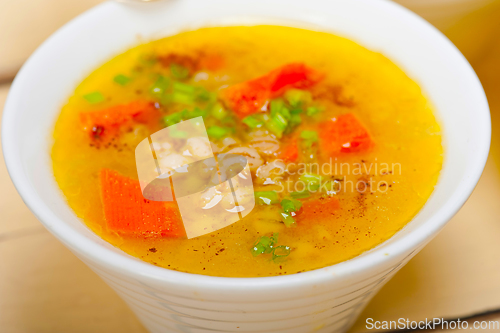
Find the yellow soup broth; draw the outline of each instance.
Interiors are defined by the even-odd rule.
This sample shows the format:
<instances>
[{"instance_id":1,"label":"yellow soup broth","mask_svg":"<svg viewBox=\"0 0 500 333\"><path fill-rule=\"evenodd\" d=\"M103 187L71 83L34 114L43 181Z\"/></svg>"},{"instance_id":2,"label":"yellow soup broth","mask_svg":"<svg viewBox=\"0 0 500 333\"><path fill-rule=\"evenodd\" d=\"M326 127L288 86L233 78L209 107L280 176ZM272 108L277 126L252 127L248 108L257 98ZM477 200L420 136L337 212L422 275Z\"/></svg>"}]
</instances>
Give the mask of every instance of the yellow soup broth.
<instances>
[{"instance_id":1,"label":"yellow soup broth","mask_svg":"<svg viewBox=\"0 0 500 333\"><path fill-rule=\"evenodd\" d=\"M71 208L100 237L131 255L158 266L178 271L222 277L259 277L298 273L331 265L353 258L389 239L415 216L429 198L437 182L443 159L440 128L429 104L418 85L390 60L351 41L326 33L276 26L254 26L250 27L215 27L186 32L138 46L116 57L96 70L79 85L62 110L55 127L52 157L55 177ZM167 126L163 117L195 109L208 111L204 124L228 129L229 142L218 137L213 140L213 148L223 152L235 145L250 147L255 133L268 137L275 151L270 154L261 147L256 148L264 165L280 158L293 142L298 143L298 156L284 162L289 172L279 177L273 173L271 181L259 179L257 171L252 169L255 192L276 191L280 201L301 190L288 188L283 176L293 186L304 173L318 175L335 186L333 191L315 193L296 199L303 204L303 213L297 215L293 224L287 228L281 217L284 208L278 203L267 205L259 200L253 211L243 219L224 228L196 238L149 236L123 233L109 228L104 213L100 179L101 170L109 169L136 180L135 146L149 135ZM256 115L266 124L252 128L241 120L221 97L228 87L263 76L284 65L302 63L324 76L311 87L286 88L271 97L286 108L284 116L288 126L282 134L265 122L270 106ZM100 133L91 136L82 124L82 114L128 104L135 101L153 102L159 113L146 123L133 123L119 133L116 140L100 144L94 142ZM347 143L346 150L329 153L329 127L320 124L335 121L348 114L358 120L368 134L366 148L358 151ZM201 88L209 97L185 103L162 96L154 88L161 76L168 81ZM272 253L256 253L255 246L274 234L277 239L273 248L280 246L283 256ZM316 209L313 202L333 202L325 211ZM221 105L225 113L218 117L212 116ZM292 124L293 114L299 114L300 122ZM294 98L305 98L297 104Z\"/></svg>"}]
</instances>

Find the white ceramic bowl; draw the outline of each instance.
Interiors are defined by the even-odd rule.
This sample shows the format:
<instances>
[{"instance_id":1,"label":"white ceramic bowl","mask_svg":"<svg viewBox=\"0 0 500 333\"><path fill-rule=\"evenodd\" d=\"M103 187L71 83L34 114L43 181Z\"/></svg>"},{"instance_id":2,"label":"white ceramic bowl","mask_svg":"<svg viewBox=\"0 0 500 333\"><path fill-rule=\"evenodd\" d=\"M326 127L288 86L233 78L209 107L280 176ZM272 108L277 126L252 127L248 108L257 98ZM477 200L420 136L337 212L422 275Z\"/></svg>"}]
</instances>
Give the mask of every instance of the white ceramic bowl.
<instances>
[{"instance_id":1,"label":"white ceramic bowl","mask_svg":"<svg viewBox=\"0 0 500 333\"><path fill-rule=\"evenodd\" d=\"M28 206L47 228L123 297L147 328L153 332L311 332L340 332L348 329L362 309L380 287L441 229L466 201L481 175L489 151L490 125L488 105L480 83L470 66L454 46L436 30L414 14L388 1L358 0L210 0L176 0L165 2L142 4L105 3L89 11L66 25L45 42L26 63L13 83L4 111L2 140L4 153L9 172L17 189ZM415 218L405 228L379 247L356 258L333 266L299 274L264 278L220 278L176 272L150 265L126 254L97 237L69 209L53 178L49 153L53 126L60 109L77 84L92 70L111 57L136 44L138 36L149 39L208 24L281 23L294 25L311 26L349 38L371 49L380 51L394 61L419 83L436 108L444 132L445 162L439 182L430 200Z\"/></svg>"}]
</instances>

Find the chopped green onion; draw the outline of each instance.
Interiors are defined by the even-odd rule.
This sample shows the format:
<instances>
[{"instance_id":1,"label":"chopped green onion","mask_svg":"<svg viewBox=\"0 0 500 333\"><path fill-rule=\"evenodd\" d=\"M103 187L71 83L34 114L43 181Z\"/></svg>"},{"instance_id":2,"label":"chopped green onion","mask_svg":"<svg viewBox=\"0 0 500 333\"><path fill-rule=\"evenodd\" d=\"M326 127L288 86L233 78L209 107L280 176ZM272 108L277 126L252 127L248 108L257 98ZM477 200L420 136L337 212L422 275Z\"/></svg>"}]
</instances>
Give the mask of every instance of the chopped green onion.
<instances>
[{"instance_id":1,"label":"chopped green onion","mask_svg":"<svg viewBox=\"0 0 500 333\"><path fill-rule=\"evenodd\" d=\"M290 120L291 120L292 116L289 109L285 105L282 99L275 99L270 102L270 117L268 121L266 121L266 127L268 130L279 138L280 138L285 130L286 130ZM294 120L297 121L297 118Z\"/></svg>"},{"instance_id":2,"label":"chopped green onion","mask_svg":"<svg viewBox=\"0 0 500 333\"><path fill-rule=\"evenodd\" d=\"M318 190L320 188L320 184L318 184L310 183L308 186L308 188L309 190L314 192Z\"/></svg>"},{"instance_id":3,"label":"chopped green onion","mask_svg":"<svg viewBox=\"0 0 500 333\"><path fill-rule=\"evenodd\" d=\"M226 136L229 132L229 130L228 129L217 126L212 126L207 129L207 133L209 137L217 139L220 139Z\"/></svg>"},{"instance_id":4,"label":"chopped green onion","mask_svg":"<svg viewBox=\"0 0 500 333\"><path fill-rule=\"evenodd\" d=\"M120 74L116 76L115 76L113 80L114 82L123 86L127 84L127 83L131 81L131 78L127 77L127 76Z\"/></svg>"},{"instance_id":5,"label":"chopped green onion","mask_svg":"<svg viewBox=\"0 0 500 333\"><path fill-rule=\"evenodd\" d=\"M216 99L216 95L215 94L210 92L204 88L202 87L197 87L196 92L195 90L196 99L200 101L205 101L203 102L214 100Z\"/></svg>"},{"instance_id":6,"label":"chopped green onion","mask_svg":"<svg viewBox=\"0 0 500 333\"><path fill-rule=\"evenodd\" d=\"M201 109L197 107L196 107L192 110L187 110L187 109L182 111L182 118L183 120L187 120L198 117L204 117L207 115L207 111Z\"/></svg>"},{"instance_id":7,"label":"chopped green onion","mask_svg":"<svg viewBox=\"0 0 500 333\"><path fill-rule=\"evenodd\" d=\"M281 109L285 107L285 105L282 99L273 99L275 100L271 100L269 108L271 113L271 116L273 116L281 111Z\"/></svg>"},{"instance_id":8,"label":"chopped green onion","mask_svg":"<svg viewBox=\"0 0 500 333\"><path fill-rule=\"evenodd\" d=\"M257 200L257 203L261 205L269 205L278 203L279 201L278 195L276 191L259 191L254 193Z\"/></svg>"},{"instance_id":9,"label":"chopped green onion","mask_svg":"<svg viewBox=\"0 0 500 333\"><path fill-rule=\"evenodd\" d=\"M179 82L174 82L173 84L173 88L175 92L178 92L186 94L194 94L196 90L196 87L191 85Z\"/></svg>"},{"instance_id":10,"label":"chopped green onion","mask_svg":"<svg viewBox=\"0 0 500 333\"><path fill-rule=\"evenodd\" d=\"M310 149L312 148L313 144L319 140L318 135L319 134L315 131L307 130L303 131L302 131L300 137L304 140L302 144L303 146L303 148Z\"/></svg>"},{"instance_id":11,"label":"chopped green onion","mask_svg":"<svg viewBox=\"0 0 500 333\"><path fill-rule=\"evenodd\" d=\"M301 124L302 120L300 114L292 114L286 130L285 131L286 134L291 133L295 128L296 127Z\"/></svg>"},{"instance_id":12,"label":"chopped green onion","mask_svg":"<svg viewBox=\"0 0 500 333\"><path fill-rule=\"evenodd\" d=\"M223 124L227 127L232 129L233 132L235 132L236 125L236 121L234 117L230 114L228 114L228 116L222 119L221 122Z\"/></svg>"},{"instance_id":13,"label":"chopped green onion","mask_svg":"<svg viewBox=\"0 0 500 333\"><path fill-rule=\"evenodd\" d=\"M171 129L170 127L169 133L170 137L180 139L184 139L188 137L188 132L179 130L176 129L176 127L172 127Z\"/></svg>"},{"instance_id":14,"label":"chopped green onion","mask_svg":"<svg viewBox=\"0 0 500 333\"><path fill-rule=\"evenodd\" d=\"M329 195L337 194L337 193L340 189L340 182L337 180L329 180L325 182L324 188L326 188L326 193ZM322 188L323 190L323 187Z\"/></svg>"},{"instance_id":15,"label":"chopped green onion","mask_svg":"<svg viewBox=\"0 0 500 333\"><path fill-rule=\"evenodd\" d=\"M260 239L259 242L254 245L251 250L253 256L257 256L261 254L265 253L266 249L260 242Z\"/></svg>"},{"instance_id":16,"label":"chopped green onion","mask_svg":"<svg viewBox=\"0 0 500 333\"><path fill-rule=\"evenodd\" d=\"M152 54L147 54L145 55L141 55L138 60L140 64L147 66L150 66L155 64L158 60L156 56Z\"/></svg>"},{"instance_id":17,"label":"chopped green onion","mask_svg":"<svg viewBox=\"0 0 500 333\"><path fill-rule=\"evenodd\" d=\"M295 212L299 211L302 206L302 202L298 200L291 198L293 199L284 199L281 201L281 205L283 209L284 212L287 213Z\"/></svg>"},{"instance_id":18,"label":"chopped green onion","mask_svg":"<svg viewBox=\"0 0 500 333\"><path fill-rule=\"evenodd\" d=\"M259 128L264 124L263 121L262 121L256 117L251 115L246 117L242 120L243 122L244 123L251 128Z\"/></svg>"},{"instance_id":19,"label":"chopped green onion","mask_svg":"<svg viewBox=\"0 0 500 333\"><path fill-rule=\"evenodd\" d=\"M173 77L180 80L186 79L189 75L190 73L189 69L181 65L174 63L173 62L170 66L170 71Z\"/></svg>"},{"instance_id":20,"label":"chopped green onion","mask_svg":"<svg viewBox=\"0 0 500 333\"><path fill-rule=\"evenodd\" d=\"M312 116L317 114L321 112L322 110L318 107L315 106L311 106L307 108L306 112L308 116Z\"/></svg>"},{"instance_id":21,"label":"chopped green onion","mask_svg":"<svg viewBox=\"0 0 500 333\"><path fill-rule=\"evenodd\" d=\"M287 199L283 199L281 202L281 206L282 206L284 212L286 213L290 213L291 211L295 211L295 206L291 200Z\"/></svg>"},{"instance_id":22,"label":"chopped green onion","mask_svg":"<svg viewBox=\"0 0 500 333\"><path fill-rule=\"evenodd\" d=\"M192 95L181 92L174 92L170 97L170 101L175 103L191 105L195 103L195 101Z\"/></svg>"},{"instance_id":23,"label":"chopped green onion","mask_svg":"<svg viewBox=\"0 0 500 333\"><path fill-rule=\"evenodd\" d=\"M284 95L284 96L287 101L292 107L296 107L301 105L303 103L307 103L311 102L312 98L311 93L307 91L296 89L291 89L287 91L286 91Z\"/></svg>"},{"instance_id":24,"label":"chopped green onion","mask_svg":"<svg viewBox=\"0 0 500 333\"><path fill-rule=\"evenodd\" d=\"M211 115L215 118L219 120L220 120L224 119L227 115L228 113L227 111L221 103L217 103L212 107L211 111Z\"/></svg>"},{"instance_id":25,"label":"chopped green onion","mask_svg":"<svg viewBox=\"0 0 500 333\"><path fill-rule=\"evenodd\" d=\"M275 99L270 102L270 112L272 118L278 114L280 114L287 120L289 120L291 116L290 114L290 110L286 107L282 99Z\"/></svg>"},{"instance_id":26,"label":"chopped green onion","mask_svg":"<svg viewBox=\"0 0 500 333\"><path fill-rule=\"evenodd\" d=\"M178 123L181 121L182 121L182 113L180 112L179 112L163 117L163 121L167 127Z\"/></svg>"},{"instance_id":27,"label":"chopped green onion","mask_svg":"<svg viewBox=\"0 0 500 333\"><path fill-rule=\"evenodd\" d=\"M207 111L199 108L197 107L195 107L194 110L191 111L189 115L189 119L195 118L201 116L203 117L207 115Z\"/></svg>"},{"instance_id":28,"label":"chopped green onion","mask_svg":"<svg viewBox=\"0 0 500 333\"><path fill-rule=\"evenodd\" d=\"M280 139L288 124L288 121L284 118L282 114L278 113L277 113L269 119L270 120L266 122L266 127L270 132L274 134Z\"/></svg>"},{"instance_id":29,"label":"chopped green onion","mask_svg":"<svg viewBox=\"0 0 500 333\"><path fill-rule=\"evenodd\" d=\"M283 116L283 118L287 120L287 121L291 119L291 115L289 109L285 107L283 107L279 112L279 114Z\"/></svg>"},{"instance_id":30,"label":"chopped green onion","mask_svg":"<svg viewBox=\"0 0 500 333\"><path fill-rule=\"evenodd\" d=\"M280 259L287 257L290 253L291 252L290 247L284 245L280 245L275 247L272 252L272 258L273 260Z\"/></svg>"},{"instance_id":31,"label":"chopped green onion","mask_svg":"<svg viewBox=\"0 0 500 333\"><path fill-rule=\"evenodd\" d=\"M97 91L84 95L83 97L86 101L92 104L96 104L101 102L105 100L104 96L99 92Z\"/></svg>"},{"instance_id":32,"label":"chopped green onion","mask_svg":"<svg viewBox=\"0 0 500 333\"><path fill-rule=\"evenodd\" d=\"M289 227L295 224L296 223L294 218L288 213L280 213L282 221L283 221L286 227Z\"/></svg>"},{"instance_id":33,"label":"chopped green onion","mask_svg":"<svg viewBox=\"0 0 500 333\"><path fill-rule=\"evenodd\" d=\"M171 80L166 77L162 76L160 76L153 85L150 89L150 93L155 96L157 97L161 97L166 91L170 86L171 82L169 81Z\"/></svg>"},{"instance_id":34,"label":"chopped green onion","mask_svg":"<svg viewBox=\"0 0 500 333\"><path fill-rule=\"evenodd\" d=\"M306 173L302 175L301 175L299 179L301 181L310 184L317 184L321 183L322 177L322 176L314 174Z\"/></svg>"},{"instance_id":35,"label":"chopped green onion","mask_svg":"<svg viewBox=\"0 0 500 333\"><path fill-rule=\"evenodd\" d=\"M194 104L196 100L204 101L208 101L213 99L214 95L206 90L206 89L202 87L198 87L183 83L179 82L173 82L173 92L168 101L171 102L185 104L190 104L188 105Z\"/></svg>"},{"instance_id":36,"label":"chopped green onion","mask_svg":"<svg viewBox=\"0 0 500 333\"><path fill-rule=\"evenodd\" d=\"M274 246L277 243L278 239L278 233L272 233L274 234L270 237L266 236L262 236L253 246L251 250L253 256L257 256L261 254L273 252Z\"/></svg>"},{"instance_id":37,"label":"chopped green onion","mask_svg":"<svg viewBox=\"0 0 500 333\"><path fill-rule=\"evenodd\" d=\"M307 184L307 189L310 191L315 191L320 188L321 184L322 178L320 175L310 174L305 173L307 174L300 175L299 180Z\"/></svg>"},{"instance_id":38,"label":"chopped green onion","mask_svg":"<svg viewBox=\"0 0 500 333\"><path fill-rule=\"evenodd\" d=\"M294 127L299 125L302 121L302 119L300 115L298 114L293 114L291 117L289 124L289 125Z\"/></svg>"},{"instance_id":39,"label":"chopped green onion","mask_svg":"<svg viewBox=\"0 0 500 333\"><path fill-rule=\"evenodd\" d=\"M315 131L309 130L305 130L301 132L300 136L302 139L309 140L313 142L317 142L318 140L318 133Z\"/></svg>"},{"instance_id":40,"label":"chopped green onion","mask_svg":"<svg viewBox=\"0 0 500 333\"><path fill-rule=\"evenodd\" d=\"M302 191L292 192L291 191L290 196L295 199L299 199L306 198L310 196L310 192L306 190Z\"/></svg>"},{"instance_id":41,"label":"chopped green onion","mask_svg":"<svg viewBox=\"0 0 500 333\"><path fill-rule=\"evenodd\" d=\"M296 108L292 108L290 111L291 116L292 114L292 119L294 115L298 115L302 113L304 111L300 108L298 107L294 107Z\"/></svg>"}]
</instances>

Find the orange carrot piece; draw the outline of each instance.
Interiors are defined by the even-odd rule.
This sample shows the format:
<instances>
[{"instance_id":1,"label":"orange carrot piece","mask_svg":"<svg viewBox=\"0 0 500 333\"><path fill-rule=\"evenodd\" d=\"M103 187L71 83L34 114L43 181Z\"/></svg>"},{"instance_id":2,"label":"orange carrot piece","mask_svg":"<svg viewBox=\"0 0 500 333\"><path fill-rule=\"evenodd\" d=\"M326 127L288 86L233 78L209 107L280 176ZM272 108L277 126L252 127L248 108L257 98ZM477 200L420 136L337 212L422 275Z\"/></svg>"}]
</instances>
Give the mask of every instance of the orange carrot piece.
<instances>
[{"instance_id":1,"label":"orange carrot piece","mask_svg":"<svg viewBox=\"0 0 500 333\"><path fill-rule=\"evenodd\" d=\"M292 140L284 149L280 155L279 156L280 159L287 162L293 162L297 161L299 154L299 150L298 145L296 140Z\"/></svg>"},{"instance_id":2,"label":"orange carrot piece","mask_svg":"<svg viewBox=\"0 0 500 333\"><path fill-rule=\"evenodd\" d=\"M283 89L292 88L306 89L311 87L315 84L323 79L323 74L309 67L302 63L290 63L279 68L269 73L270 76L273 77L272 84L270 88L273 98L278 94L283 93Z\"/></svg>"},{"instance_id":3,"label":"orange carrot piece","mask_svg":"<svg viewBox=\"0 0 500 333\"><path fill-rule=\"evenodd\" d=\"M107 169L103 169L100 174L101 191L107 228L112 231L122 234L146 237L168 237L175 238L185 236L185 232L178 208L176 202L158 202L145 199L142 194L138 179L134 180L119 174L115 171Z\"/></svg>"},{"instance_id":4,"label":"orange carrot piece","mask_svg":"<svg viewBox=\"0 0 500 333\"><path fill-rule=\"evenodd\" d=\"M237 84L227 88L221 92L221 97L229 108L235 112L241 118L260 111L267 101L273 98L279 97L286 89L293 88L298 88L305 89L309 88L318 82L323 78L323 74L309 67L302 63L290 63L274 70L258 78Z\"/></svg>"},{"instance_id":5,"label":"orange carrot piece","mask_svg":"<svg viewBox=\"0 0 500 333\"><path fill-rule=\"evenodd\" d=\"M107 141L108 140L119 133L121 127L134 121L141 123L147 123L152 113L158 112L153 103L144 101L136 101L128 104L120 105L98 111L84 112L80 114L80 120L85 131L87 131L93 140Z\"/></svg>"},{"instance_id":6,"label":"orange carrot piece","mask_svg":"<svg viewBox=\"0 0 500 333\"><path fill-rule=\"evenodd\" d=\"M270 84L267 77L265 77L237 84L221 91L221 96L228 107L232 110L241 118L242 118L260 111L260 110L270 98L269 88Z\"/></svg>"},{"instance_id":7,"label":"orange carrot piece","mask_svg":"<svg viewBox=\"0 0 500 333\"><path fill-rule=\"evenodd\" d=\"M340 208L339 200L335 197L329 197L316 200L304 201L301 209L301 213L297 217L297 223L308 223L311 221L316 221L326 219L334 215L335 211Z\"/></svg>"},{"instance_id":8,"label":"orange carrot piece","mask_svg":"<svg viewBox=\"0 0 500 333\"><path fill-rule=\"evenodd\" d=\"M216 71L224 67L225 63L225 59L220 55L216 54L209 54L202 57L201 58L199 67L210 71Z\"/></svg>"},{"instance_id":9,"label":"orange carrot piece","mask_svg":"<svg viewBox=\"0 0 500 333\"><path fill-rule=\"evenodd\" d=\"M344 114L330 120L320 125L320 143L321 151L329 156L339 155L341 153L353 153L365 151L371 148L374 144L374 143L368 132L354 114Z\"/></svg>"}]
</instances>

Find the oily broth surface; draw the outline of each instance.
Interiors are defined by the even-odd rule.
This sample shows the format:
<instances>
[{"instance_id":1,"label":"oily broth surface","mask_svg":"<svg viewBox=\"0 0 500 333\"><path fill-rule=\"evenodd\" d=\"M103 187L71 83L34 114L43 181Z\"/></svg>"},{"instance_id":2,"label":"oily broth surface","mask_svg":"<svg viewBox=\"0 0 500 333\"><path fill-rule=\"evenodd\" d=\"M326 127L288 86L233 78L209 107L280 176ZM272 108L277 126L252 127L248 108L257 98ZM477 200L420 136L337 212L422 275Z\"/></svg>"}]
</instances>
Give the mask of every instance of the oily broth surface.
<instances>
[{"instance_id":1,"label":"oily broth surface","mask_svg":"<svg viewBox=\"0 0 500 333\"><path fill-rule=\"evenodd\" d=\"M79 85L63 109L55 126L52 156L55 177L71 208L98 235L128 253L156 265L185 272L216 276L239 277L269 276L294 273L320 268L350 259L382 243L407 224L422 207L433 191L441 169L443 152L439 125L418 85L393 63L382 55L368 50L351 41L329 34L276 26L208 28L187 32L136 47L118 56L95 71ZM218 231L193 239L143 239L124 237L106 230L101 201L98 176L101 169L110 168L137 180L133 145L118 149L89 147L88 134L81 130L79 112L96 110L141 99L149 99L148 90L155 80L139 65L148 54L191 53L201 49L219 53L225 60L224 68L198 84L215 91L224 85L235 84L261 75L286 63L303 62L327 74L325 82L342 88L342 98L355 103L330 103L321 116L327 119L346 112L354 113L368 129L377 146L368 153L348 155L337 158L337 176L355 184L361 179L388 182L385 191L349 191L339 193L340 209L333 215L321 221L306 221L290 229L272 217L277 212L273 207L259 206L246 218ZM257 239L273 232L279 232L279 244L290 246L291 252L287 259L277 263L263 255L254 258L249 250ZM98 89L108 99L98 105L90 105L81 96ZM112 82L116 74L130 74L134 79L124 87ZM361 176L354 163L364 165ZM136 144L146 136L139 134Z\"/></svg>"}]
</instances>

